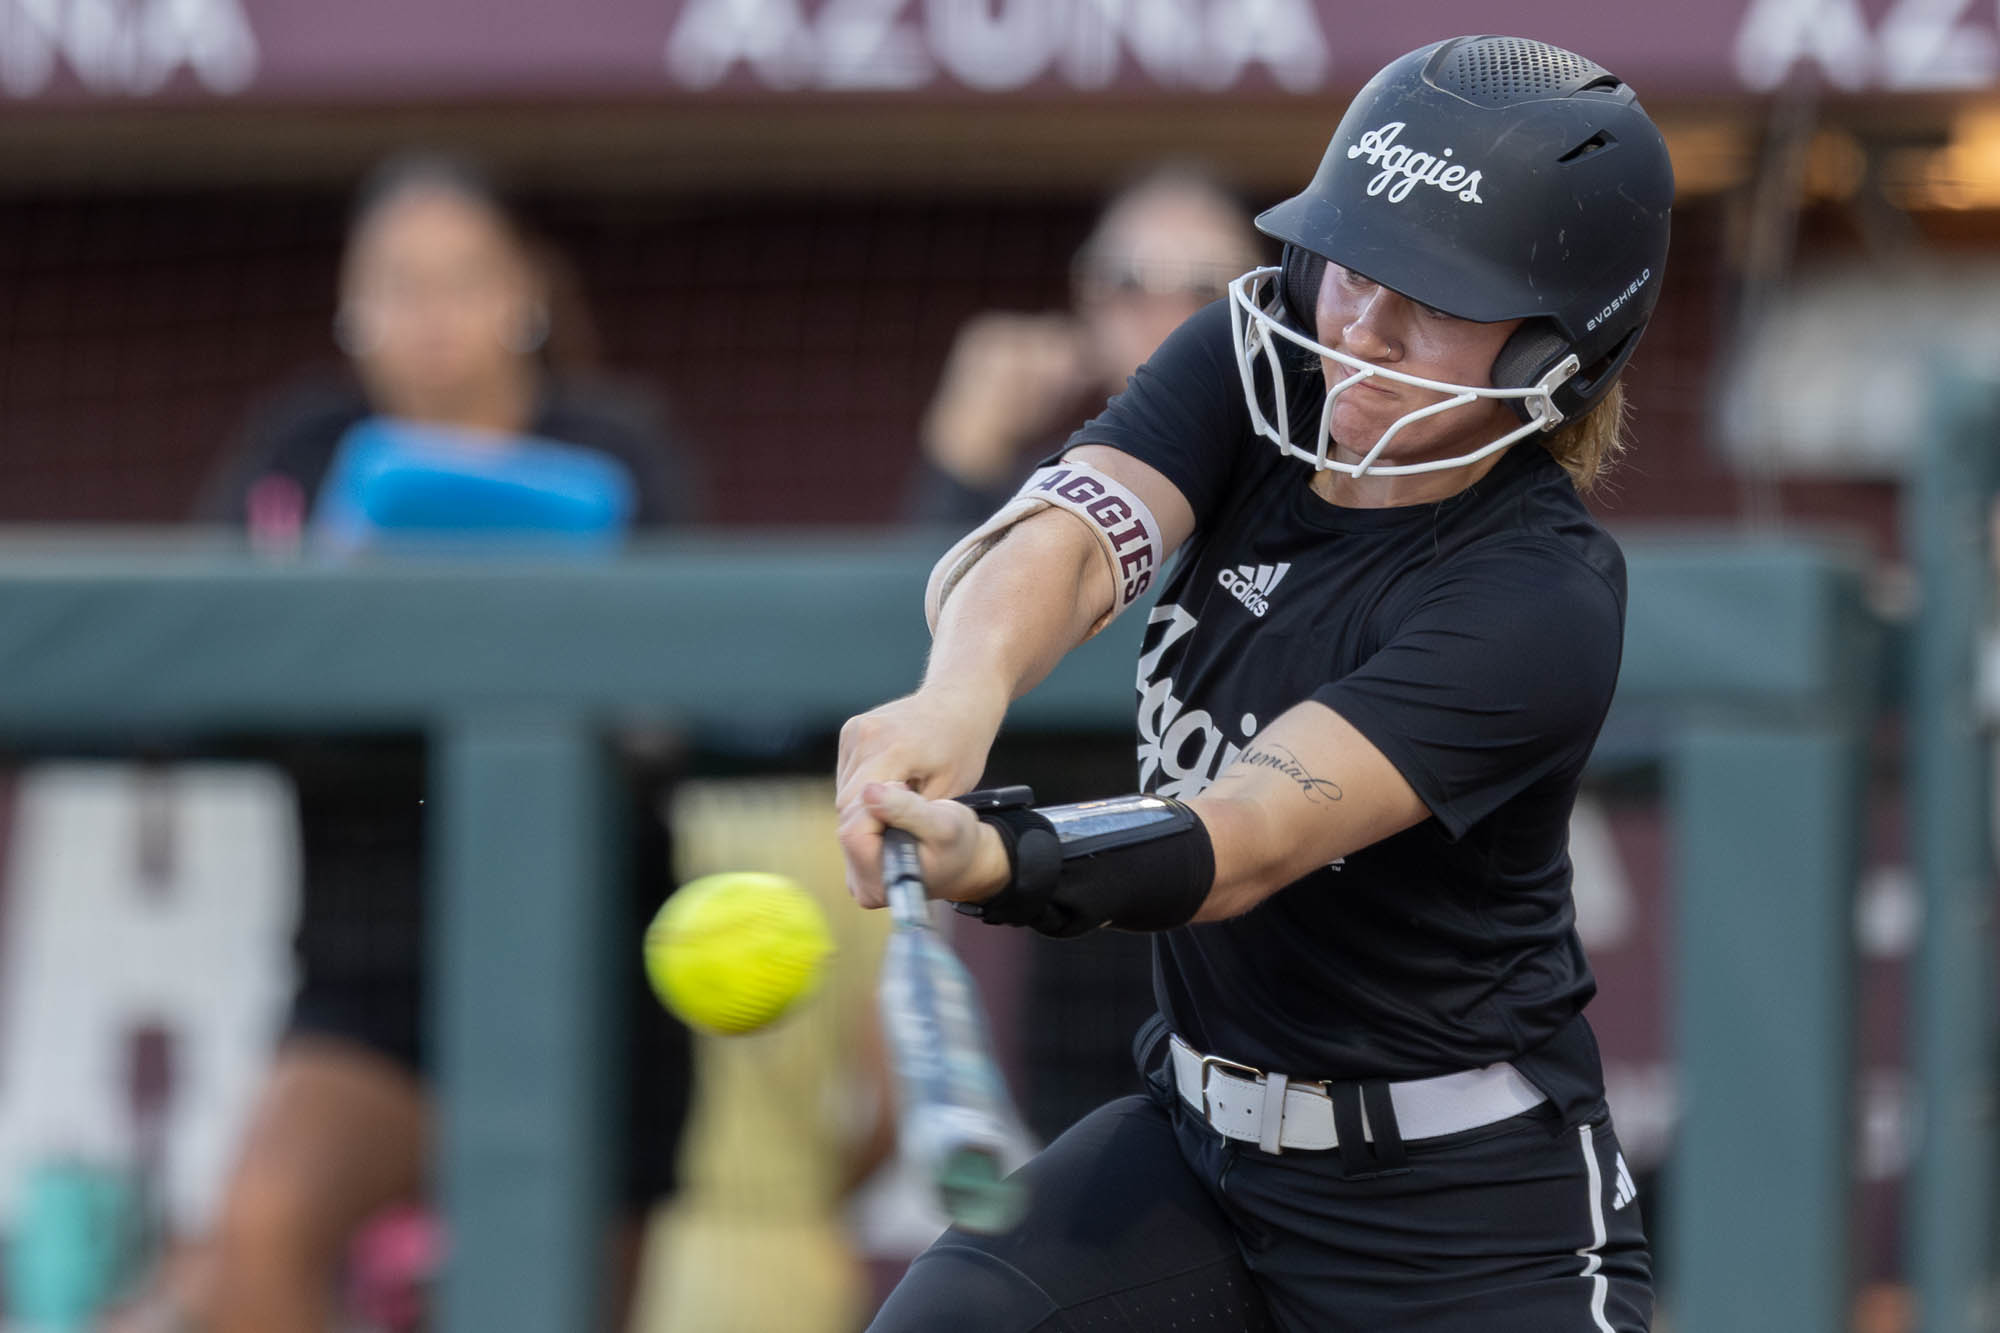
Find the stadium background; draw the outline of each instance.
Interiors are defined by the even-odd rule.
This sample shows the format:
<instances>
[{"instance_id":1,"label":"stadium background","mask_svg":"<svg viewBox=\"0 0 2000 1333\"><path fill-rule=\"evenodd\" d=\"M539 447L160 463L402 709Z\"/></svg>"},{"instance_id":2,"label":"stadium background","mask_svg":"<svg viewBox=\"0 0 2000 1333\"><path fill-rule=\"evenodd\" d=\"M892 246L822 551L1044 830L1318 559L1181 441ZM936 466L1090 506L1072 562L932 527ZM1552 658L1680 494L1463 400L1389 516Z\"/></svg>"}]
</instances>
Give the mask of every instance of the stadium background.
<instances>
[{"instance_id":1,"label":"stadium background","mask_svg":"<svg viewBox=\"0 0 2000 1333\"><path fill-rule=\"evenodd\" d=\"M1493 27L1574 45L1631 79L1668 132L1682 186L1667 291L1632 373L1637 451L1598 507L1615 523L1857 533L1874 559L1870 587L1891 617L1911 606L1898 505L1923 418L1873 457L1743 428L1745 391L1769 408L1856 396L1877 372L1928 373L1957 316L1877 295L1850 309L1855 352L1743 387L1739 369L1765 352L1757 320L1833 274L1919 263L1983 292L2000 226L2000 133L1987 106L2000 72L2000 28L1985 8L1855 0L1706 0L1673 13L1527 2L1504 17L1468 4L1392 14L1350 4L838 7L773 3L356 3L337 9L249 0L0 0L0 520L72 526L181 523L249 403L309 365L331 361L334 278L352 183L381 153L413 144L472 150L493 165L575 271L606 366L659 387L697 454L709 518L730 530L892 524L913 463L917 422L957 326L983 308L1060 308L1070 259L1108 188L1162 155L1203 161L1257 206L1283 196L1312 168L1343 96L1386 57L1443 33ZM1894 731L1884 741L1862 894L1860 1235L1852 1274L1872 1327L1902 1327L1903 1229L1895 1183L1907 1152L1902 963L1913 935ZM1608 859L1626 913L1593 953L1606 990L1596 1012L1633 1137L1664 1158L1672 1115L1668 850L1656 779L1640 773L1599 792ZM1024 943L979 959L1016 1069L1025 1062L1003 1000L1030 976ZM1226 59L1230 31L1262 33L1267 45ZM702 15L736 22L694 56ZM1925 342L1884 335L1934 318ZM12 1083L0 1095L19 1109L35 1092Z\"/></svg>"}]
</instances>

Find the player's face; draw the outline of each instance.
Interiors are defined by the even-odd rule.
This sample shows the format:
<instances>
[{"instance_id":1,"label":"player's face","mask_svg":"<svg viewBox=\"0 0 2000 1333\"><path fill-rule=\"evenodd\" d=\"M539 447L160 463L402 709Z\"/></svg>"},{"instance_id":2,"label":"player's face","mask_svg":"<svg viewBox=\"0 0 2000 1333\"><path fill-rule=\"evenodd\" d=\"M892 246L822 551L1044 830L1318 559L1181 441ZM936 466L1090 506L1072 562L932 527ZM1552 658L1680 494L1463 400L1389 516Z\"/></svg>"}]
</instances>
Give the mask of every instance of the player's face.
<instances>
[{"instance_id":1,"label":"player's face","mask_svg":"<svg viewBox=\"0 0 2000 1333\"><path fill-rule=\"evenodd\" d=\"M1481 323L1456 318L1416 302L1357 273L1328 262L1315 311L1321 344L1374 365L1427 379L1474 387L1489 387L1494 360L1521 320ZM1516 428L1520 423L1505 400L1482 399L1410 424L1391 441L1382 462L1416 462L1465 452ZM1448 395L1375 376L1349 387L1336 401L1329 430L1341 455L1356 458L1364 455L1390 426L1408 413L1444 400ZM1330 387L1355 373L1343 364L1322 357L1322 370Z\"/></svg>"}]
</instances>

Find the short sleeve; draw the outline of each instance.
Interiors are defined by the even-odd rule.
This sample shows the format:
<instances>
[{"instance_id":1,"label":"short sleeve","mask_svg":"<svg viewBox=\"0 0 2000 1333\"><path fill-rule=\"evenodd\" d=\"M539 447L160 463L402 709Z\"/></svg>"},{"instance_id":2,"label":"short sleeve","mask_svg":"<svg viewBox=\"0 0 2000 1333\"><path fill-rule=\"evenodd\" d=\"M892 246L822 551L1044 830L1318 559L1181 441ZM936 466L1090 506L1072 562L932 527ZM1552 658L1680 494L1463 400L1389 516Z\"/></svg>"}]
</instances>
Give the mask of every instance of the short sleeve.
<instances>
[{"instance_id":1,"label":"short sleeve","mask_svg":"<svg viewBox=\"0 0 2000 1333\"><path fill-rule=\"evenodd\" d=\"M1623 578L1611 579L1553 540L1468 550L1420 596L1384 645L1352 673L1315 691L1312 697L1352 724L1389 759L1453 839L1550 774L1579 772L1592 749L1615 688L1622 648Z\"/></svg>"},{"instance_id":2,"label":"short sleeve","mask_svg":"<svg viewBox=\"0 0 2000 1333\"><path fill-rule=\"evenodd\" d=\"M1133 375L1124 391L1072 436L1069 445L1096 444L1118 449L1157 469L1179 490L1194 512L1197 526L1203 526L1227 494L1242 451L1253 437L1232 347L1227 300L1210 304L1181 325Z\"/></svg>"}]
</instances>

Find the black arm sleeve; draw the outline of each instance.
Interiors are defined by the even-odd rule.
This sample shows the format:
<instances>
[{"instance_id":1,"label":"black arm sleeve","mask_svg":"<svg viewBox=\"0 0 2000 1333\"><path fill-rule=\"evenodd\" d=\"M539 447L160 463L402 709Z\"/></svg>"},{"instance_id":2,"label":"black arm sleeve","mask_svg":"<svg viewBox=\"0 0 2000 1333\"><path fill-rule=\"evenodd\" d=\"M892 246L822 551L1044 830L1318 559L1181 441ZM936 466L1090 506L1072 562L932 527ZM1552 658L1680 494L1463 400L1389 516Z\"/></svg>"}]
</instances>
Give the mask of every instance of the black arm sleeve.
<instances>
[{"instance_id":1,"label":"black arm sleeve","mask_svg":"<svg viewBox=\"0 0 2000 1333\"><path fill-rule=\"evenodd\" d=\"M1529 541L1471 551L1420 596L1389 641L1352 673L1315 691L1312 697L1349 721L1390 760L1454 840L1505 802L1553 773L1580 774L1609 706L1622 653L1623 589L1553 542Z\"/></svg>"}]
</instances>

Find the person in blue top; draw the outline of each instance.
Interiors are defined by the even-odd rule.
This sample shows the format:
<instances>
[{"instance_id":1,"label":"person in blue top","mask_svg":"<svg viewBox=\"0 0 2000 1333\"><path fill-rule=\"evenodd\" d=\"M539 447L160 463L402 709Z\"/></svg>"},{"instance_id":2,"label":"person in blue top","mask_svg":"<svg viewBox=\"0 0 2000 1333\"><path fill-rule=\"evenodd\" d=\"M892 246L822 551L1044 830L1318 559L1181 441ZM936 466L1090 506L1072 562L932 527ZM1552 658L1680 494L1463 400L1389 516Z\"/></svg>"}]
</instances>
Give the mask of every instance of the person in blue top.
<instances>
[{"instance_id":1,"label":"person in blue top","mask_svg":"<svg viewBox=\"0 0 2000 1333\"><path fill-rule=\"evenodd\" d=\"M296 995L211 1233L169 1268L156 1302L205 1333L310 1333L343 1325L336 1286L353 1238L370 1218L424 1199L431 1146L434 1067L425 1017L433 954L424 882L428 773L418 737L292 737L252 751L281 763L297 788L302 859ZM350 220L334 335L347 364L297 381L251 412L235 451L211 481L199 517L240 529L262 551L292 555L326 552L325 517L355 443L406 435L480 462L472 476L498 471L506 458L554 449L587 456L623 479L621 529L653 530L689 519L696 509L685 452L652 396L590 374L577 347L588 325L543 251L476 167L454 158L418 153L388 160L365 183ZM617 1136L626 1227L610 1229L635 1256L639 1219L675 1186L675 1155L693 1073L688 1035L651 999L634 949L617 981L627 1034L624 1111ZM633 761L628 779L631 876L618 910L635 937L671 886L671 855L657 805L670 777L663 764ZM433 487L432 519L455 503L454 477Z\"/></svg>"},{"instance_id":2,"label":"person in blue top","mask_svg":"<svg viewBox=\"0 0 2000 1333\"><path fill-rule=\"evenodd\" d=\"M838 793L851 887L863 906L880 906L880 833L890 825L918 835L933 891L988 921L1067 936L1105 927L1153 933L1156 1016L1136 1039L1144 1091L1094 1111L1023 1170L1034 1204L1019 1228L999 1238L948 1232L916 1263L878 1316L876 1329L1068 1330L1239 1327L1322 1333L1632 1333L1651 1319L1649 1264L1639 1213L1605 1105L1598 1051L1582 1011L1595 986L1573 926L1567 821L1618 677L1626 591L1622 555L1579 498L1620 450L1623 372L1661 290L1674 182L1664 143L1627 84L1583 56L1533 40L1475 35L1429 45L1388 65L1352 101L1311 184L1258 219L1285 251L1180 327L1097 418L934 570L926 597L935 643L919 690L850 721L843 732ZM973 792L1009 701L1158 582L1138 665L1139 794L1040 810L1020 792Z\"/></svg>"},{"instance_id":3,"label":"person in blue top","mask_svg":"<svg viewBox=\"0 0 2000 1333\"><path fill-rule=\"evenodd\" d=\"M284 549L301 541L320 512L344 442L364 422L444 435L498 455L523 441L548 441L599 456L628 477L631 525L643 528L692 522L699 507L687 446L677 438L658 397L596 371L589 317L557 257L523 229L494 187L473 165L455 158L416 153L387 160L365 182L353 211L341 273L334 337L345 363L300 375L251 409L233 447L204 488L196 517L245 529L263 549Z\"/></svg>"}]
</instances>

